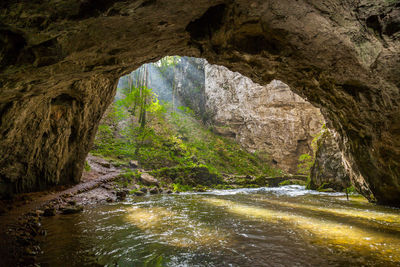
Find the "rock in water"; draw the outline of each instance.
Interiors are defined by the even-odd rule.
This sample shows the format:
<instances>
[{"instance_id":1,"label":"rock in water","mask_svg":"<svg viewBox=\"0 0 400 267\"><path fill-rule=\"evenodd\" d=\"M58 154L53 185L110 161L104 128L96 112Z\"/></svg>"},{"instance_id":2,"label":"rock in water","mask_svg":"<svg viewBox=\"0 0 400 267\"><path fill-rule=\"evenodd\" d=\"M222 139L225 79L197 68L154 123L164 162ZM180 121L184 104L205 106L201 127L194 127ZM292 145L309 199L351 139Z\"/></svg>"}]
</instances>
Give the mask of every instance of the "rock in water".
<instances>
[{"instance_id":1,"label":"rock in water","mask_svg":"<svg viewBox=\"0 0 400 267\"><path fill-rule=\"evenodd\" d=\"M149 190L150 194L158 194L159 192L158 188L156 187L154 187Z\"/></svg>"},{"instance_id":2,"label":"rock in water","mask_svg":"<svg viewBox=\"0 0 400 267\"><path fill-rule=\"evenodd\" d=\"M148 188L144 187L143 187L139 190L143 192L143 193L147 193L148 192Z\"/></svg>"},{"instance_id":3,"label":"rock in water","mask_svg":"<svg viewBox=\"0 0 400 267\"><path fill-rule=\"evenodd\" d=\"M78 205L72 206L71 205L63 207L60 209L62 214L73 214L78 213L82 211L83 211L83 206Z\"/></svg>"},{"instance_id":4,"label":"rock in water","mask_svg":"<svg viewBox=\"0 0 400 267\"><path fill-rule=\"evenodd\" d=\"M332 130L325 128L317 141L317 149L313 166L311 167L310 174L310 182L309 187L314 190L319 189L327 189L329 188L336 191L342 191L351 185L350 180L350 175L346 168L338 143L335 138L338 135Z\"/></svg>"},{"instance_id":5,"label":"rock in water","mask_svg":"<svg viewBox=\"0 0 400 267\"><path fill-rule=\"evenodd\" d=\"M146 194L145 192L138 190L140 191L136 191L135 190L134 195L138 196L142 196Z\"/></svg>"},{"instance_id":6,"label":"rock in water","mask_svg":"<svg viewBox=\"0 0 400 267\"><path fill-rule=\"evenodd\" d=\"M46 208L44 211L43 216L49 217L50 216L55 216L56 214L56 209L53 207L49 207L51 208Z\"/></svg>"},{"instance_id":7,"label":"rock in water","mask_svg":"<svg viewBox=\"0 0 400 267\"><path fill-rule=\"evenodd\" d=\"M117 199L121 201L126 199L126 197L127 193L124 191L119 191L116 193Z\"/></svg>"}]
</instances>

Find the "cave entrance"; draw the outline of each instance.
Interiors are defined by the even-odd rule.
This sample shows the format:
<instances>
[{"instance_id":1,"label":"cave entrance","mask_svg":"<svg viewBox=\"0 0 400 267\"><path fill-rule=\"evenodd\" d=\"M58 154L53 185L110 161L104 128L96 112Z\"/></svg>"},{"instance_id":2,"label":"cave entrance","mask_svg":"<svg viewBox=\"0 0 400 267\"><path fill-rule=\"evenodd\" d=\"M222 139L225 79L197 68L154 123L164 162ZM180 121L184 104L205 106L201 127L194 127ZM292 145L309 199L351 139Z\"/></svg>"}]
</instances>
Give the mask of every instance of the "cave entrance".
<instances>
[{"instance_id":1,"label":"cave entrance","mask_svg":"<svg viewBox=\"0 0 400 267\"><path fill-rule=\"evenodd\" d=\"M174 56L168 56L156 62L144 65L119 80L115 99L106 112L99 127L91 154L100 156L113 158L115 164L131 167L139 166L145 170L150 171L179 167L184 169L198 166L207 168L209 172L226 175L257 176L261 175L280 176L286 174L303 175L308 174L313 157L312 140L320 132L324 120L319 110L291 91L287 85L280 81L274 80L266 86L262 86L236 72L229 71L226 67L209 64L205 59ZM171 176L171 170L165 170L165 176Z\"/></svg>"}]
</instances>

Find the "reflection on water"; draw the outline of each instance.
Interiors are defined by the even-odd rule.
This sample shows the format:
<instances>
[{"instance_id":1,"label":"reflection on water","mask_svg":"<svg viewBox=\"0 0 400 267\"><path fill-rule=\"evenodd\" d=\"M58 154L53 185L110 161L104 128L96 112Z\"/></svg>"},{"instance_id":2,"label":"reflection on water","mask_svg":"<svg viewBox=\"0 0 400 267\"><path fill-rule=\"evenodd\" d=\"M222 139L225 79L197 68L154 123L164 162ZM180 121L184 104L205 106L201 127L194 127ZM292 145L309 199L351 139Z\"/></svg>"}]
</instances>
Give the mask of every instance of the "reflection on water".
<instances>
[{"instance_id":1,"label":"reflection on water","mask_svg":"<svg viewBox=\"0 0 400 267\"><path fill-rule=\"evenodd\" d=\"M115 203L88 208L81 214L62 216L46 219L43 224L48 230L48 236L43 246L44 253L39 260L42 266L81 266L85 265L130 266L305 266L400 266L400 217L398 209L375 206L357 198L347 201L341 193L322 193L306 190L298 185L278 188L242 189L175 195L162 195L134 198L123 203Z\"/></svg>"},{"instance_id":2,"label":"reflection on water","mask_svg":"<svg viewBox=\"0 0 400 267\"><path fill-rule=\"evenodd\" d=\"M135 206L127 209L126 220L150 235L158 234L159 240L171 246L180 247L212 246L221 243L226 243L223 232L220 232L189 219L185 214L179 214L166 208L160 207L150 207L142 208Z\"/></svg>"}]
</instances>

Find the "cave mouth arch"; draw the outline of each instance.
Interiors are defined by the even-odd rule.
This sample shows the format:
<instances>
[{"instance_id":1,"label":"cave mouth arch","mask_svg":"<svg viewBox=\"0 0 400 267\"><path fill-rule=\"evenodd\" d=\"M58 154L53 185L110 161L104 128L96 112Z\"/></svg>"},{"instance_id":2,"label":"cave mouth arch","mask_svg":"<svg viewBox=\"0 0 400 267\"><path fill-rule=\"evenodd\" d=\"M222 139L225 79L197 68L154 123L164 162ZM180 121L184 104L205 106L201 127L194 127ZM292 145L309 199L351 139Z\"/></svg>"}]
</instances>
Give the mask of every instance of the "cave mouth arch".
<instances>
[{"instance_id":1,"label":"cave mouth arch","mask_svg":"<svg viewBox=\"0 0 400 267\"><path fill-rule=\"evenodd\" d=\"M274 80L266 86L262 86L236 72L232 72L222 66L209 64L205 59L189 57L167 56L157 62L143 65L129 74L119 79L115 98L103 117L96 135L93 153L106 156L139 160L141 166L150 170L171 166L172 162L180 167L180 162L165 156L169 153L153 154L154 160L148 158L154 149L161 152L166 148L162 146L156 148L151 145L160 142L159 137L169 147L175 138L180 140L187 146L192 147L186 152L205 150L196 143L206 143L218 136L234 141L245 151L255 156L254 160L292 175L307 175L307 171L299 168L305 164L299 159L303 155L312 159L316 148L312 148L325 122L319 110L290 90L288 86L280 81ZM194 164L200 161L221 173L228 173L233 170L222 169L223 163L215 164L218 154L209 155L211 160L198 153L190 152L195 161L189 164ZM255 167L250 160L251 167L244 167L249 173L237 173L243 175L262 175L251 171ZM211 129L212 136L206 137L206 133L202 133L203 129ZM211 142L206 147L212 146L216 150L220 150L215 143ZM277 175L270 173L266 168L264 175L272 176ZM228 162L237 161L224 154ZM192 125L189 121L197 121L197 126ZM170 134L162 133L167 129L171 130ZM165 124L162 130L158 128L160 124ZM165 166L158 164L165 160ZM144 148L147 152L139 153ZM226 139L217 139L222 142ZM153 160L155 165L150 165ZM233 172L243 171L238 169ZM147 148L145 144L151 144ZM225 146L230 147L228 142Z\"/></svg>"},{"instance_id":2,"label":"cave mouth arch","mask_svg":"<svg viewBox=\"0 0 400 267\"><path fill-rule=\"evenodd\" d=\"M77 182L83 169L84 160L93 140L99 120L115 94L116 79L147 62L153 62L168 54L202 57L214 64L222 65L240 73L263 85L275 78L285 82L294 91L321 109L330 126L341 135L342 149L353 172L352 176L359 190L372 201L395 206L400 206L400 133L399 59L400 43L396 26L398 7L394 1L380 1L376 4L366 6L361 3L339 3L328 4L305 1L220 1L212 4L205 0L195 2L159 1L114 2L104 5L90 4L92 12L87 12L87 3L74 5L37 2L24 6L22 13L18 2L9 1L3 2L2 25L0 76L1 87L0 110L1 117L0 174L0 191L2 195L10 193L44 188L50 185ZM64 105L52 100L65 95L70 104ZM380 20L371 27L372 16L379 16Z\"/></svg>"}]
</instances>

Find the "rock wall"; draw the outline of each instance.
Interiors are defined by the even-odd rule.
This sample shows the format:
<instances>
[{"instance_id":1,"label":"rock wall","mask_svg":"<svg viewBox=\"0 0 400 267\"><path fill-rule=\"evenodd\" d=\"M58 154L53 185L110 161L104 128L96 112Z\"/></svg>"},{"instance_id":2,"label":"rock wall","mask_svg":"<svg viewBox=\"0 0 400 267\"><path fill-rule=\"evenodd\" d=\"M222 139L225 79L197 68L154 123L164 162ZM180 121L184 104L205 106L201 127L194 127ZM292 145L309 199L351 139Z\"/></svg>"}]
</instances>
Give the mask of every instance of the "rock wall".
<instances>
[{"instance_id":1,"label":"rock wall","mask_svg":"<svg viewBox=\"0 0 400 267\"><path fill-rule=\"evenodd\" d=\"M90 148L97 129L97 123L113 97L113 91L107 89L115 87L115 80L103 76L97 75L85 81L76 81L67 87L52 88L52 92L46 95L34 95L16 101L12 101L1 110L8 116L2 117L0 136L1 145L0 150L0 195L8 196L15 192L46 189L49 185L56 185L74 182L79 182L83 167L81 163L85 159Z\"/></svg>"},{"instance_id":2,"label":"rock wall","mask_svg":"<svg viewBox=\"0 0 400 267\"><path fill-rule=\"evenodd\" d=\"M324 119L319 110L292 92L288 86L281 82L276 80L265 86L258 85L242 75L236 72L229 71L226 67L209 64L203 59L187 57L176 58L178 64L159 69L157 64L146 64L149 71L149 84L160 100L174 102L176 107L183 105L192 109L204 123L208 124L219 134L233 138L249 151L268 154L270 163L287 172L296 173L299 155L306 153L312 155L311 142L314 135L320 131ZM119 79L119 87L128 86L128 78L135 85L136 71ZM172 94L175 89L174 100Z\"/></svg>"},{"instance_id":3,"label":"rock wall","mask_svg":"<svg viewBox=\"0 0 400 267\"><path fill-rule=\"evenodd\" d=\"M337 191L342 191L351 185L349 168L343 160L343 154L339 147L337 137L338 139L338 134L333 130L325 128L317 140L317 149L313 166L311 167L310 174L310 189L317 189L325 184L325 188L331 188Z\"/></svg>"},{"instance_id":4,"label":"rock wall","mask_svg":"<svg viewBox=\"0 0 400 267\"><path fill-rule=\"evenodd\" d=\"M291 91L287 85L279 81L275 80L266 86L262 86L253 82L239 73L230 71L222 66L205 64L205 84L206 106L214 129L217 133L234 138L244 147L251 152L266 152L270 157L270 162L280 168L290 173L296 173L299 155L307 153L312 155L311 143L313 138L320 130L324 122L324 118L318 109Z\"/></svg>"},{"instance_id":5,"label":"rock wall","mask_svg":"<svg viewBox=\"0 0 400 267\"><path fill-rule=\"evenodd\" d=\"M281 80L295 92L320 108L329 125L339 133L346 159L354 172L354 182L364 189L364 195L371 199L371 193L379 203L400 206L400 7L398 1L290 0L258 0L250 1L200 0L196 1L168 0L103 1L57 0L18 1L5 0L0 3L0 164L2 188L13 188L14 192L33 189L37 181L46 186L56 183L77 181L97 126L106 105L112 100L117 79L147 62L156 61L165 55L182 55L205 58L212 64L223 65L248 77L264 86L274 79ZM51 100L62 94L71 96L59 98L72 118L55 121L48 137L42 133L51 123ZM74 108L76 88L83 97L79 98L84 108ZM105 87L93 81L96 76L107 80ZM53 145L43 146L47 139L62 149L55 151ZM17 186L24 179L30 182L24 187ZM90 79L94 84L84 85ZM65 147L74 148L67 153Z\"/></svg>"}]
</instances>

